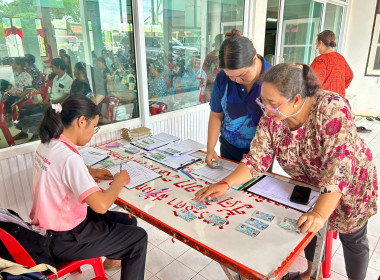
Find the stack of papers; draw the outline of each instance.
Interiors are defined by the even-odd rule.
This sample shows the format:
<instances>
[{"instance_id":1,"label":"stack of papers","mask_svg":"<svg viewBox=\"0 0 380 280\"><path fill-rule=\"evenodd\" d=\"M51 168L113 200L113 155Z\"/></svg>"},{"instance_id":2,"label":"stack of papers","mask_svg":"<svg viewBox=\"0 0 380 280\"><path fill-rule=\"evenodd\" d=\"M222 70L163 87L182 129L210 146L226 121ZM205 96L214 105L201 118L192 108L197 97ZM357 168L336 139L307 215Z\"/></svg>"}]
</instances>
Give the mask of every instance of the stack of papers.
<instances>
[{"instance_id":1,"label":"stack of papers","mask_svg":"<svg viewBox=\"0 0 380 280\"><path fill-rule=\"evenodd\" d=\"M79 152L83 158L84 162L86 166L91 166L109 157L107 153L108 152L104 150L91 147L85 147L81 149L80 148Z\"/></svg>"},{"instance_id":2,"label":"stack of papers","mask_svg":"<svg viewBox=\"0 0 380 280\"><path fill-rule=\"evenodd\" d=\"M131 144L148 151L153 150L158 148L169 144L176 141L180 140L180 138L164 133L161 133L156 135L149 137L133 142L131 142Z\"/></svg>"},{"instance_id":3,"label":"stack of papers","mask_svg":"<svg viewBox=\"0 0 380 280\"><path fill-rule=\"evenodd\" d=\"M130 181L125 187L128 189L132 189L136 187L151 181L162 176L156 172L149 169L133 161L132 161L127 162L122 164L122 169L127 171L128 172L130 177ZM120 172L120 165L116 165L108 169L113 175Z\"/></svg>"},{"instance_id":4,"label":"stack of papers","mask_svg":"<svg viewBox=\"0 0 380 280\"><path fill-rule=\"evenodd\" d=\"M151 136L152 136L151 129L150 129L146 127L141 127L133 129L123 128L121 130L121 136L129 142L134 141Z\"/></svg>"},{"instance_id":5,"label":"stack of papers","mask_svg":"<svg viewBox=\"0 0 380 280\"><path fill-rule=\"evenodd\" d=\"M162 164L174 170L177 170L192 164L196 162L202 160L199 158L188 154L184 154L179 156L175 156L167 154L163 152L157 151L153 152L149 152L145 157L152 160Z\"/></svg>"},{"instance_id":6,"label":"stack of papers","mask_svg":"<svg viewBox=\"0 0 380 280\"><path fill-rule=\"evenodd\" d=\"M224 178L231 174L237 167L238 163L233 162L226 160L220 159L221 162L223 167L219 168L211 168L208 166L206 166L195 171L193 173L199 176L203 180L214 184L220 181Z\"/></svg>"},{"instance_id":7,"label":"stack of papers","mask_svg":"<svg viewBox=\"0 0 380 280\"><path fill-rule=\"evenodd\" d=\"M307 205L298 204L290 201L290 197L293 191L295 184L283 181L279 179L268 176L266 176L247 189L247 191L258 195L277 202L290 207L305 212L309 211L312 208L319 196L319 191L311 190L309 202Z\"/></svg>"},{"instance_id":8,"label":"stack of papers","mask_svg":"<svg viewBox=\"0 0 380 280\"><path fill-rule=\"evenodd\" d=\"M170 155L177 156L192 153L202 149L206 147L206 146L198 142L188 139L183 141L169 144L158 149L160 150L160 151Z\"/></svg>"}]
</instances>

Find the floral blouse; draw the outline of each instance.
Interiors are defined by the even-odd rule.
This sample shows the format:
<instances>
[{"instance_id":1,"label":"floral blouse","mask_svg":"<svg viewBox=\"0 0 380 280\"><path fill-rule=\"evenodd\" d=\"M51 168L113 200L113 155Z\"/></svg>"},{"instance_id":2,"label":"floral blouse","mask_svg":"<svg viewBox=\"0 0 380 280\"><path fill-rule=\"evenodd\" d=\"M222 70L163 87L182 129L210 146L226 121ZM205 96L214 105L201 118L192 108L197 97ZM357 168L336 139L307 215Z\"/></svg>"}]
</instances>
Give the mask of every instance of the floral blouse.
<instances>
[{"instance_id":1,"label":"floral blouse","mask_svg":"<svg viewBox=\"0 0 380 280\"><path fill-rule=\"evenodd\" d=\"M246 164L254 177L263 173L269 168L275 155L282 169L295 179L303 181L319 188L321 194L333 192L343 193L340 203L330 217L329 224L329 230L344 233L352 232L362 227L369 218L377 212L378 183L376 169L371 151L357 133L351 109L347 101L338 94L321 90L314 97L314 103L309 116L303 126L294 131L290 130L285 121L276 122L264 115L261 119L254 138L251 143L250 152L241 161Z\"/></svg>"},{"instance_id":2,"label":"floral blouse","mask_svg":"<svg viewBox=\"0 0 380 280\"><path fill-rule=\"evenodd\" d=\"M23 92L26 86L27 87L32 87L32 83L33 79L32 79L31 75L24 71L20 73L18 73L14 71L15 85L15 87L18 91Z\"/></svg>"}]
</instances>

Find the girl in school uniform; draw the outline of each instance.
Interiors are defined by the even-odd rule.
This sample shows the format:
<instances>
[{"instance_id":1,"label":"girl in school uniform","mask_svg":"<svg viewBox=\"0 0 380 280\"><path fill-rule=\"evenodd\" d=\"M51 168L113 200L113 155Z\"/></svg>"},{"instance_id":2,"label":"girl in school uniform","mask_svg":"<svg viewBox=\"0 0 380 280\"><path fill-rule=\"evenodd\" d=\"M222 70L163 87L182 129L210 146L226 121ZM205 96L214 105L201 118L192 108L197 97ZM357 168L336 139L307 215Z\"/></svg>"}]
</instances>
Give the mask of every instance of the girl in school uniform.
<instances>
[{"instance_id":1,"label":"girl in school uniform","mask_svg":"<svg viewBox=\"0 0 380 280\"><path fill-rule=\"evenodd\" d=\"M144 273L147 243L147 233L143 229L136 226L137 222L135 218L123 213L108 211L109 207L113 204L123 186L127 184L130 179L128 173L124 170L114 176L112 184L108 190L102 192L95 182L104 179L113 179L109 171L87 168L76 147L85 145L98 130L99 109L91 100L82 95L72 95L61 104L54 104L49 107L40 123L39 132L41 143L38 147L35 156L33 178L33 203L30 215L33 224L52 233L52 238L50 248L52 255L57 262L78 260L104 256L110 259L104 261L112 264L112 260L121 260L121 280L144 280Z\"/></svg>"}]
</instances>

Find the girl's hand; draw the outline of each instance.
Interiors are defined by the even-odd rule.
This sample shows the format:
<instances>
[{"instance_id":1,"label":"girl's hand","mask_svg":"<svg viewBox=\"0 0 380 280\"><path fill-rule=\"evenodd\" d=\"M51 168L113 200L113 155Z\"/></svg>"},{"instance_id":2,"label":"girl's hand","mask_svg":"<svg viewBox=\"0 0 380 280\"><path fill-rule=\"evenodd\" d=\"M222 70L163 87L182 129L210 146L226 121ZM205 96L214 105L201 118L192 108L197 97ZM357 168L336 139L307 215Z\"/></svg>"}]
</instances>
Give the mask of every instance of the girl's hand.
<instances>
[{"instance_id":1,"label":"girl's hand","mask_svg":"<svg viewBox=\"0 0 380 280\"><path fill-rule=\"evenodd\" d=\"M323 226L326 221L320 214L314 211L309 212L311 213L305 213L299 218L297 223L296 226L301 229L300 230L301 233L309 232L314 233L318 232Z\"/></svg>"},{"instance_id":2,"label":"girl's hand","mask_svg":"<svg viewBox=\"0 0 380 280\"><path fill-rule=\"evenodd\" d=\"M130 178L128 172L126 170L122 170L122 171L116 174L115 174L113 183L119 184L123 186L124 186L130 182Z\"/></svg>"},{"instance_id":3,"label":"girl's hand","mask_svg":"<svg viewBox=\"0 0 380 280\"><path fill-rule=\"evenodd\" d=\"M112 174L111 174L109 170L103 169L96 169L89 167L88 168L90 174L96 182L100 182L102 178L103 179L106 180L110 180L114 178Z\"/></svg>"},{"instance_id":4,"label":"girl's hand","mask_svg":"<svg viewBox=\"0 0 380 280\"><path fill-rule=\"evenodd\" d=\"M228 190L229 188L230 187L226 184L221 184L215 183L217 184L213 184L200 190L195 194L195 199L202 201L207 197L208 200L211 200L217 197L223 196Z\"/></svg>"}]
</instances>

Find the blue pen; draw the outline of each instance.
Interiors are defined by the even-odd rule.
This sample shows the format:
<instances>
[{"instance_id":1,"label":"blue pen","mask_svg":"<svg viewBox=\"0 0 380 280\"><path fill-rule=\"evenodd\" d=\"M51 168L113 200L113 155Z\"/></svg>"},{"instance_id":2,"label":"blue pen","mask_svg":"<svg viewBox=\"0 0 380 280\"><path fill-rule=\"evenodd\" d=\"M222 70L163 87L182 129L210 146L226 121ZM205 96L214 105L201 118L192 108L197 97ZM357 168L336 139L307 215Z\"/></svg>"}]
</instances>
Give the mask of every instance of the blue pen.
<instances>
[{"instance_id":1,"label":"blue pen","mask_svg":"<svg viewBox=\"0 0 380 280\"><path fill-rule=\"evenodd\" d=\"M123 167L123 163L120 163L120 173L123 169L122 170Z\"/></svg>"},{"instance_id":2,"label":"blue pen","mask_svg":"<svg viewBox=\"0 0 380 280\"><path fill-rule=\"evenodd\" d=\"M196 178L195 178L187 172L181 169L180 172L181 172L191 179L194 180L196 180Z\"/></svg>"}]
</instances>

